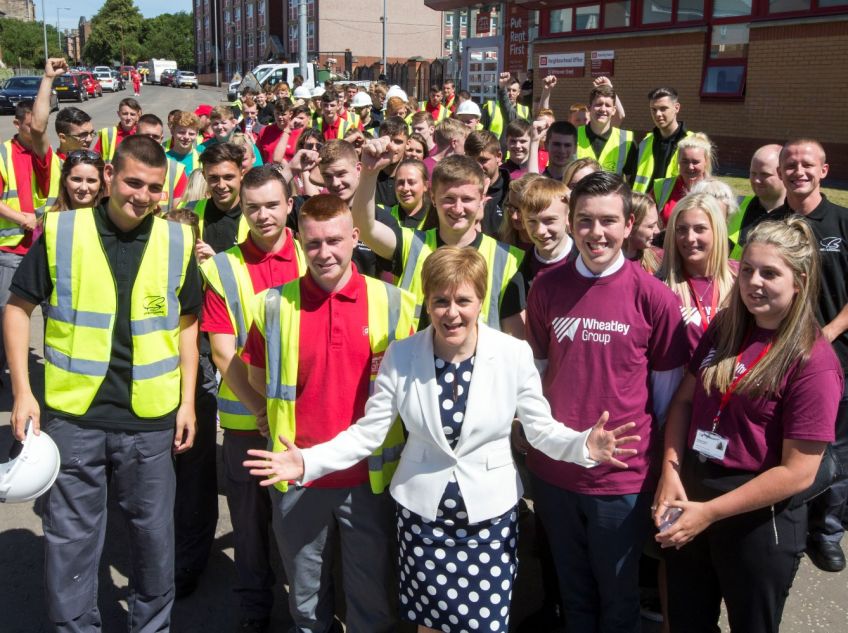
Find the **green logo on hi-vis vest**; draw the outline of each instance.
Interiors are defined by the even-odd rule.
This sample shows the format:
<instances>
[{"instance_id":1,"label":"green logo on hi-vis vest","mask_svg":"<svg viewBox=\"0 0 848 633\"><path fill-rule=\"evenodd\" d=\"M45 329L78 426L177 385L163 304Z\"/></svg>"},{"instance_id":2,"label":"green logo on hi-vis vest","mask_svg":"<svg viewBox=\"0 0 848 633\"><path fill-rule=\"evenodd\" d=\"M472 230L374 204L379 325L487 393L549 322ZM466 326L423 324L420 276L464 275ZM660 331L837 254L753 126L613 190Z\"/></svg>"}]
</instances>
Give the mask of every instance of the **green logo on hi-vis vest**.
<instances>
[{"instance_id":1,"label":"green logo on hi-vis vest","mask_svg":"<svg viewBox=\"0 0 848 633\"><path fill-rule=\"evenodd\" d=\"M143 302L143 307L145 316L155 315L156 316L165 316L165 297L159 296L146 296Z\"/></svg>"}]
</instances>

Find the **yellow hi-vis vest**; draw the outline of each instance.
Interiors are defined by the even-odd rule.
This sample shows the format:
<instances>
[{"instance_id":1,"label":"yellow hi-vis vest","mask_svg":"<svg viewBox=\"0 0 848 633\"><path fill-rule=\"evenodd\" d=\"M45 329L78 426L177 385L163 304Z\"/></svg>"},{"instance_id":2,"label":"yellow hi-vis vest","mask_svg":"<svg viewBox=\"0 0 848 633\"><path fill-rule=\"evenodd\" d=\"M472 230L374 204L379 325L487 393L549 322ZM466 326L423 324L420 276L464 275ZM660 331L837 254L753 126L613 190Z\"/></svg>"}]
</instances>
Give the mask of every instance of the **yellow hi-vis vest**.
<instances>
[{"instance_id":1,"label":"yellow hi-vis vest","mask_svg":"<svg viewBox=\"0 0 848 633\"><path fill-rule=\"evenodd\" d=\"M653 187L653 193L659 215L662 215L662 211L666 204L669 200L674 189L678 176L667 178L654 180Z\"/></svg>"},{"instance_id":2,"label":"yellow hi-vis vest","mask_svg":"<svg viewBox=\"0 0 848 633\"><path fill-rule=\"evenodd\" d=\"M654 134L651 132L646 135L644 139L640 142L638 151L637 170L632 189L641 193L647 193L650 187L655 165L653 154L653 146ZM679 175L678 152L676 147L675 150L671 156L664 175L665 178L675 178ZM684 138L692 136L693 132L687 131Z\"/></svg>"},{"instance_id":3,"label":"yellow hi-vis vest","mask_svg":"<svg viewBox=\"0 0 848 633\"><path fill-rule=\"evenodd\" d=\"M505 291L510 281L519 269L525 253L517 248L498 241L484 234L477 250L485 259L487 266L487 291L484 299L480 316L480 320L490 327L500 330L500 305ZM424 261L438 246L436 228L425 232L402 227L402 253L403 273L396 284L401 288L415 295L419 312L424 300L423 286L421 277Z\"/></svg>"},{"instance_id":4,"label":"yellow hi-vis vest","mask_svg":"<svg viewBox=\"0 0 848 633\"><path fill-rule=\"evenodd\" d=\"M399 226L401 223L400 210L399 205L393 205L389 210L389 212L396 221L397 219ZM416 226L416 229L423 230L423 227L427 221L430 211L426 210L422 215Z\"/></svg>"},{"instance_id":5,"label":"yellow hi-vis vest","mask_svg":"<svg viewBox=\"0 0 848 633\"><path fill-rule=\"evenodd\" d=\"M45 402L50 408L77 416L85 414L104 380L112 354L112 341L117 305L117 287L96 226L94 209L88 208L47 214L45 218L44 237L53 289L50 297L44 347L45 369ZM130 314L133 362L130 390L132 412L140 418L158 418L171 412L180 404L181 382L179 347L180 321L179 295L193 250L190 227L154 217L150 235L131 292Z\"/></svg>"},{"instance_id":6,"label":"yellow hi-vis vest","mask_svg":"<svg viewBox=\"0 0 848 633\"><path fill-rule=\"evenodd\" d=\"M167 167L164 194L159 204L166 209L172 208L177 201L174 194L175 189L180 179L185 172L185 167L180 163L172 158L167 157Z\"/></svg>"},{"instance_id":7,"label":"yellow hi-vis vest","mask_svg":"<svg viewBox=\"0 0 848 633\"><path fill-rule=\"evenodd\" d=\"M300 336L301 280L297 279L282 286L265 291L257 296L254 317L257 328L264 333L266 352L266 391L268 422L273 442L272 451L284 450L279 438L280 434L292 441L296 435L296 403ZM369 390L372 394L382 358L390 343L409 336L414 324L415 299L412 295L380 280L364 277L367 291L369 341L372 354ZM388 486L397 467L405 439L400 418L393 423L382 446L368 458L369 479L372 491L376 494L382 493ZM284 493L288 487L285 481L274 485Z\"/></svg>"},{"instance_id":8,"label":"yellow hi-vis vest","mask_svg":"<svg viewBox=\"0 0 848 633\"><path fill-rule=\"evenodd\" d=\"M18 183L12 159L12 140L0 144L0 176L3 180L4 188L0 200L16 211L21 211L20 197ZM61 164L57 156L53 152L51 161L49 187L46 198L39 193L35 175L31 176L31 183L33 206L36 217L40 218L48 210L56 204L59 193L61 178ZM0 218L0 246L12 248L17 246L24 240L25 230L15 222L4 218Z\"/></svg>"},{"instance_id":9,"label":"yellow hi-vis vest","mask_svg":"<svg viewBox=\"0 0 848 633\"><path fill-rule=\"evenodd\" d=\"M199 200L191 202L184 206L198 216L198 236L202 239L205 223L205 211L209 198ZM249 236L249 226L246 219L242 213L239 222L237 234L234 244L242 243Z\"/></svg>"},{"instance_id":10,"label":"yellow hi-vis vest","mask_svg":"<svg viewBox=\"0 0 848 633\"><path fill-rule=\"evenodd\" d=\"M743 198L739 204L738 211L728 218L727 225L728 233L728 237L734 246L729 256L730 259L740 261L743 250L743 246L740 243L741 228L749 205L756 197L752 195Z\"/></svg>"},{"instance_id":11,"label":"yellow hi-vis vest","mask_svg":"<svg viewBox=\"0 0 848 633\"><path fill-rule=\"evenodd\" d=\"M111 126L113 127L104 128L99 131L99 136L101 152L101 155L105 163L109 163L113 160L117 145L117 132L118 134L117 126Z\"/></svg>"},{"instance_id":12,"label":"yellow hi-vis vest","mask_svg":"<svg viewBox=\"0 0 848 633\"><path fill-rule=\"evenodd\" d=\"M340 123L336 138L343 140L347 132L353 125L346 119L339 117ZM323 136L324 132L323 117L319 116L315 118L314 127L320 131Z\"/></svg>"},{"instance_id":13,"label":"yellow hi-vis vest","mask_svg":"<svg viewBox=\"0 0 848 633\"><path fill-rule=\"evenodd\" d=\"M484 105L484 109L487 113L489 117L489 130L500 139L505 128L503 114L497 100L489 100ZM529 107L521 104L516 104L516 112L517 118L523 119L529 121L530 113Z\"/></svg>"},{"instance_id":14,"label":"yellow hi-vis vest","mask_svg":"<svg viewBox=\"0 0 848 633\"><path fill-rule=\"evenodd\" d=\"M236 353L241 356L253 319L253 307L256 293L240 246L236 245L226 251L217 254L203 263L200 268L206 282L225 302L231 324L236 335ZM223 428L243 430L253 430L257 429L255 416L243 405L227 383L223 376L217 395L218 412L220 423ZM293 238L290 231L286 229L289 239L293 240L298 275L303 275L306 271L306 263L299 242Z\"/></svg>"},{"instance_id":15,"label":"yellow hi-vis vest","mask_svg":"<svg viewBox=\"0 0 848 633\"><path fill-rule=\"evenodd\" d=\"M450 115L448 108L441 104L440 103L438 111L437 116L434 120L434 123L439 123L446 119ZM418 111L427 111L426 108L428 101L419 101L419 107Z\"/></svg>"},{"instance_id":16,"label":"yellow hi-vis vest","mask_svg":"<svg viewBox=\"0 0 848 633\"><path fill-rule=\"evenodd\" d=\"M628 154L633 143L633 132L613 127L609 137L599 156L596 155L586 132L586 126L579 126L577 132L577 142L576 159L589 158L597 160L605 171L622 174L624 169Z\"/></svg>"}]
</instances>

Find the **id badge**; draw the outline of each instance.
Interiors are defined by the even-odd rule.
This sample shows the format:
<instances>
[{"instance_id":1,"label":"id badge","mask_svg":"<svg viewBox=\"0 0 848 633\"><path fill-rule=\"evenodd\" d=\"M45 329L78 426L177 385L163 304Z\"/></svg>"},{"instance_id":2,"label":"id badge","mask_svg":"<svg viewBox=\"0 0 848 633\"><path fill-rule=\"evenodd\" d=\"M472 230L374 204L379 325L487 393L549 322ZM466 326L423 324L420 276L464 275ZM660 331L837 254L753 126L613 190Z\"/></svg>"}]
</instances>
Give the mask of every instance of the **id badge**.
<instances>
[{"instance_id":1,"label":"id badge","mask_svg":"<svg viewBox=\"0 0 848 633\"><path fill-rule=\"evenodd\" d=\"M719 460L723 460L725 455L728 443L728 439L716 433L703 430L698 430L692 448L704 457Z\"/></svg>"}]
</instances>

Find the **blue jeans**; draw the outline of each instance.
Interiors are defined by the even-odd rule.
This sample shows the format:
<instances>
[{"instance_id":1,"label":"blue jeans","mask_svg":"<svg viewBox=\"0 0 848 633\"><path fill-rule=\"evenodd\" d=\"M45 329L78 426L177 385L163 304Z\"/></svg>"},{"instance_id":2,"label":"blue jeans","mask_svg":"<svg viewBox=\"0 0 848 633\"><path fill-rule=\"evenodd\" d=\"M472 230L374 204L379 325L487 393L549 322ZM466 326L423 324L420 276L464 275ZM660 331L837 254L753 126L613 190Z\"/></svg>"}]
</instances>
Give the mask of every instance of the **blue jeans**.
<instances>
[{"instance_id":1,"label":"blue jeans","mask_svg":"<svg viewBox=\"0 0 848 633\"><path fill-rule=\"evenodd\" d=\"M534 476L533 487L536 498L536 510L547 531L559 582L566 625L569 631L584 633L638 633L641 627L638 576L639 561L644 543L650 531L650 507L652 493L620 495L590 495L571 492L552 485Z\"/></svg>"}]
</instances>

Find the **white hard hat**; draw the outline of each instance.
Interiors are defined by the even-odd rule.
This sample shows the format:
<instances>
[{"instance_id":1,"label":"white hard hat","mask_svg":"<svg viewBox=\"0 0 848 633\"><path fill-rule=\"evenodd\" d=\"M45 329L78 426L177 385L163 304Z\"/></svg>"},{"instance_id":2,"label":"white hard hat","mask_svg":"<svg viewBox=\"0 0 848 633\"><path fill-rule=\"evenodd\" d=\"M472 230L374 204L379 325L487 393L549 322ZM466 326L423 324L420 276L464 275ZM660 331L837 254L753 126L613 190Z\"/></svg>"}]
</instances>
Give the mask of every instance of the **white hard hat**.
<instances>
[{"instance_id":1,"label":"white hard hat","mask_svg":"<svg viewBox=\"0 0 848 633\"><path fill-rule=\"evenodd\" d=\"M325 89L320 86L316 86L311 92L311 97L313 98L320 97L325 94Z\"/></svg>"},{"instance_id":2,"label":"white hard hat","mask_svg":"<svg viewBox=\"0 0 848 633\"><path fill-rule=\"evenodd\" d=\"M409 101L408 95L403 89L396 85L392 85L389 89L386 94L386 101L391 98L396 96L401 98L405 102Z\"/></svg>"},{"instance_id":3,"label":"white hard hat","mask_svg":"<svg viewBox=\"0 0 848 633\"><path fill-rule=\"evenodd\" d=\"M26 502L37 498L50 488L58 475L60 467L60 456L58 448L52 439L43 430L38 436L33 432L31 422L27 422L26 436L19 453L8 461L0 465L0 502L13 503Z\"/></svg>"},{"instance_id":4,"label":"white hard hat","mask_svg":"<svg viewBox=\"0 0 848 633\"><path fill-rule=\"evenodd\" d=\"M455 116L464 115L471 115L480 118L482 115L481 111L479 107L474 101L470 100L466 100L459 104L455 113Z\"/></svg>"},{"instance_id":5,"label":"white hard hat","mask_svg":"<svg viewBox=\"0 0 848 633\"><path fill-rule=\"evenodd\" d=\"M296 87L292 96L296 99L304 99L309 100L312 96L310 89L305 86L301 86Z\"/></svg>"},{"instance_id":6,"label":"white hard hat","mask_svg":"<svg viewBox=\"0 0 848 633\"><path fill-rule=\"evenodd\" d=\"M358 107L373 106L371 98L367 93L361 91L356 93L356 94L351 101L350 106L356 108Z\"/></svg>"}]
</instances>

